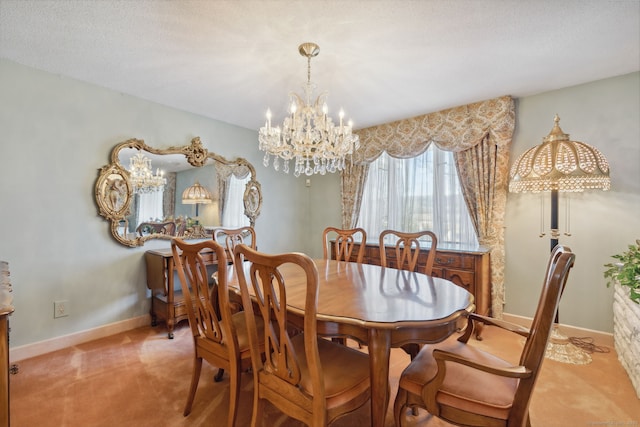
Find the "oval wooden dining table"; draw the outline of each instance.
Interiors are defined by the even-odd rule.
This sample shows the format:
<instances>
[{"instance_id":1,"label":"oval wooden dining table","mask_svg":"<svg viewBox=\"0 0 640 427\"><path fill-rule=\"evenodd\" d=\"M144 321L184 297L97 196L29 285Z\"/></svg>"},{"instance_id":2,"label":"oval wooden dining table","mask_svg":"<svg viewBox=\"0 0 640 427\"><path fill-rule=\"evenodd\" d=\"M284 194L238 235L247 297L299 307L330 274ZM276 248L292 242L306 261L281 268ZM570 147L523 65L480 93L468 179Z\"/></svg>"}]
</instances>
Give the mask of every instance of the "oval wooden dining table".
<instances>
[{"instance_id":1,"label":"oval wooden dining table","mask_svg":"<svg viewBox=\"0 0 640 427\"><path fill-rule=\"evenodd\" d=\"M475 309L473 295L464 289L447 280L416 273L373 265L321 259L315 261L319 273L318 320L318 334L329 336L341 336L353 338L367 345L370 358L371 396L371 426L383 427L389 401L389 367L390 349L409 343L434 343L445 339L465 324L463 315ZM290 314L290 322L302 329L306 289L306 280L300 268L286 264L281 267L287 294L287 309ZM231 288L239 292L234 269L229 268L228 283ZM243 266L248 269L249 262Z\"/></svg>"}]
</instances>

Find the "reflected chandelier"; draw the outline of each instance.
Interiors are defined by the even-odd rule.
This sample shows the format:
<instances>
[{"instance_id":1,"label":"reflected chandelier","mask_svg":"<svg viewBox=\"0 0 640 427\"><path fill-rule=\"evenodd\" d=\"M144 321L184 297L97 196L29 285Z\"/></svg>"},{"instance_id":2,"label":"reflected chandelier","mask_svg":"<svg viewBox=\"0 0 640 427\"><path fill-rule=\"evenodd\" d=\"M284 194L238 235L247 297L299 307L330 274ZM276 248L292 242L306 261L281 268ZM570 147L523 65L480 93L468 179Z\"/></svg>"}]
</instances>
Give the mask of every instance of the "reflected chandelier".
<instances>
[{"instance_id":1,"label":"reflected chandelier","mask_svg":"<svg viewBox=\"0 0 640 427\"><path fill-rule=\"evenodd\" d=\"M131 175L130 179L134 193L149 193L163 190L166 183L166 179L158 168L154 176L151 165L151 160L140 153L138 153L130 158L130 166L129 171Z\"/></svg>"},{"instance_id":2,"label":"reflected chandelier","mask_svg":"<svg viewBox=\"0 0 640 427\"><path fill-rule=\"evenodd\" d=\"M327 93L323 92L312 102L315 86L310 80L311 58L319 54L319 46L314 43L302 43L298 49L300 54L308 59L307 82L304 88L304 97L292 92L289 96L290 100L289 114L284 120L282 127L271 127L271 111L267 109L265 126L259 129L259 149L265 152L263 164L269 166L270 155L274 157L273 164L275 170L280 170L280 160L283 160L283 172L289 173L289 160L294 159L294 174L297 178L302 174L309 176L315 173L324 174L343 170L346 156L351 154L359 147L359 137L352 133L352 122L344 123L344 110L339 112L339 125L335 126L328 112L326 101Z\"/></svg>"}]
</instances>

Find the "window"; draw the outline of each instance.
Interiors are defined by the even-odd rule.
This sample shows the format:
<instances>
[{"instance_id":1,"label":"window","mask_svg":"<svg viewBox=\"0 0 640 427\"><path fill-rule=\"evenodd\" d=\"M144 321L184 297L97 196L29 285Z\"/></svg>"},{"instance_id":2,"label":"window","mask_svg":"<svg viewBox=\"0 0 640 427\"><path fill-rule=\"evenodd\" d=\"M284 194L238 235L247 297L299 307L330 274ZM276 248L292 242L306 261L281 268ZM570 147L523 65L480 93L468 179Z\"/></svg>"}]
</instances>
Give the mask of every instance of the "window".
<instances>
[{"instance_id":1,"label":"window","mask_svg":"<svg viewBox=\"0 0 640 427\"><path fill-rule=\"evenodd\" d=\"M437 235L439 244L449 244L477 245L477 239L473 225L463 198L452 152L444 151L431 144L423 154L409 159L394 159L385 152L377 159L371 163L364 189L358 225L366 230L368 236L378 236L385 228L408 232L431 230Z\"/></svg>"},{"instance_id":2,"label":"window","mask_svg":"<svg viewBox=\"0 0 640 427\"><path fill-rule=\"evenodd\" d=\"M164 217L163 214L163 191L153 191L155 192L143 193L138 193L138 223L153 221L162 221Z\"/></svg>"},{"instance_id":3,"label":"window","mask_svg":"<svg viewBox=\"0 0 640 427\"><path fill-rule=\"evenodd\" d=\"M250 179L250 175L241 179L231 175L224 207L223 217L221 222L224 227L231 228L238 228L251 225L249 219L244 213L244 193L246 185Z\"/></svg>"}]
</instances>

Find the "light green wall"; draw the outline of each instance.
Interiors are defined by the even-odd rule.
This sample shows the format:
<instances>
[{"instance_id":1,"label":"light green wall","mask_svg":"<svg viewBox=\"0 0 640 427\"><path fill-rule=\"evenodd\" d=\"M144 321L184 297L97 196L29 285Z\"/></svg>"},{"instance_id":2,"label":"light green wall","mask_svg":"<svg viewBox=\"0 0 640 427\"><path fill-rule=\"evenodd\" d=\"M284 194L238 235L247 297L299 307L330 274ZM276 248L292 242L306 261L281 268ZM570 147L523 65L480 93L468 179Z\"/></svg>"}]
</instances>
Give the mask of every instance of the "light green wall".
<instances>
[{"instance_id":1,"label":"light green wall","mask_svg":"<svg viewBox=\"0 0 640 427\"><path fill-rule=\"evenodd\" d=\"M608 289L602 276L603 264L613 261L609 256L624 250L636 239L640 238L640 73L635 73L518 99L516 109L516 130L513 141L511 163L528 148L540 144L553 127L556 112L560 117L560 127L575 141L582 141L599 149L609 161L611 172L611 190L605 192L598 190L572 194L570 203L571 236L560 235L560 243L567 245L576 253L576 263L571 273L561 303L559 313L561 323L607 332L613 332L612 307L612 289ZM505 277L506 301L505 312L529 317L533 316L538 299L550 246L548 233L544 238L539 238L540 210L540 195L528 194L509 194L507 204L506 231L506 266ZM549 193L545 198L545 225L549 227ZM560 196L560 229L564 231L564 204Z\"/></svg>"},{"instance_id":2,"label":"light green wall","mask_svg":"<svg viewBox=\"0 0 640 427\"><path fill-rule=\"evenodd\" d=\"M92 196L99 168L107 164L112 147L134 136L157 148L186 144L197 135L208 149L227 157L243 156L255 165L264 195L264 206L256 224L259 249L268 252L303 251L314 257L322 256L321 231L327 225L340 225L339 175L311 176L311 187L305 187L305 177L295 178L262 166L262 153L257 150L256 132L163 106L89 84L0 60L0 259L9 261L16 311L11 318L11 346L22 346L144 315L149 311L143 256L144 250L168 246L168 242L150 242L142 248L127 248L116 243L108 233L108 223L99 216ZM515 156L537 143L550 131L556 111L560 115L562 128L574 138L595 145L607 156L612 168L612 191L582 194L572 203L572 237L560 239L571 246L579 256L560 310L563 323L605 331L611 331L611 293L604 284L601 265L633 239L640 237L640 187L639 72L634 74L517 100L517 125L512 152ZM507 265L506 270L506 312L527 316L533 314L548 249L548 239L538 239L538 199L525 195L509 195L506 224ZM68 299L71 315L53 320L53 300Z\"/></svg>"},{"instance_id":3,"label":"light green wall","mask_svg":"<svg viewBox=\"0 0 640 427\"><path fill-rule=\"evenodd\" d=\"M149 242L142 248L127 248L115 242L108 232L108 222L98 215L93 195L98 169L108 163L111 150L117 143L135 137L156 148L187 144L198 135L207 148L229 158L244 157L255 165L264 195L262 212L256 223L259 249L270 252L307 251L312 239L321 239L306 232L310 213L308 191L303 180L263 167L261 153L257 149L257 133L71 79L44 72L0 59L0 259L9 261L16 312L11 317L11 346L21 346L148 314L149 300L146 288L143 253L147 249L169 246L167 241ZM53 320L53 300L69 300L70 316ZM323 211L331 204L339 217L339 201L324 200ZM320 179L314 188L320 190L323 185Z\"/></svg>"}]
</instances>

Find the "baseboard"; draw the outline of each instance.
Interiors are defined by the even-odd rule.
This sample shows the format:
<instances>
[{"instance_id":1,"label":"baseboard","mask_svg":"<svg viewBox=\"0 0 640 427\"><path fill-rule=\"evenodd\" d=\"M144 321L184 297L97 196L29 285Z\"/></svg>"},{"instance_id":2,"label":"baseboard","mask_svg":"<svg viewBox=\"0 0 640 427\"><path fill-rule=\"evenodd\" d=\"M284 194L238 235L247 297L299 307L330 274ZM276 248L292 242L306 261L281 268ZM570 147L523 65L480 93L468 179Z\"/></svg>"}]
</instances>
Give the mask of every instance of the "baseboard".
<instances>
[{"instance_id":1,"label":"baseboard","mask_svg":"<svg viewBox=\"0 0 640 427\"><path fill-rule=\"evenodd\" d=\"M97 339L123 332L150 324L150 315L145 315L101 326L99 327L34 343L16 347L11 347L9 353L10 362L15 363L21 360L37 356Z\"/></svg>"},{"instance_id":2,"label":"baseboard","mask_svg":"<svg viewBox=\"0 0 640 427\"><path fill-rule=\"evenodd\" d=\"M601 346L612 348L614 347L614 343L613 334L569 325L560 324L559 327L562 334L569 337L588 337L593 338L595 344ZM505 320L528 328L531 324L532 318L504 313L502 318Z\"/></svg>"},{"instance_id":3,"label":"baseboard","mask_svg":"<svg viewBox=\"0 0 640 427\"><path fill-rule=\"evenodd\" d=\"M144 315L138 317L71 334L58 337L35 343L17 347L10 348L10 362L14 363L21 360L37 356L68 347L123 332L150 324L150 315ZM613 348L614 344L613 338L613 334L561 324L560 327L563 334L567 336L584 337L591 337L597 345ZM505 313L502 319L526 327L530 326L532 319L527 317Z\"/></svg>"}]
</instances>

